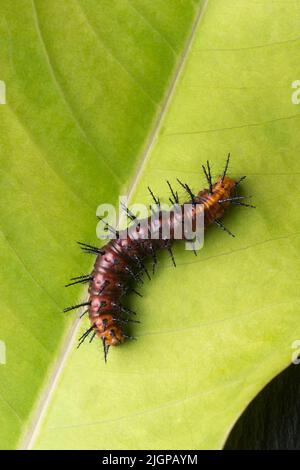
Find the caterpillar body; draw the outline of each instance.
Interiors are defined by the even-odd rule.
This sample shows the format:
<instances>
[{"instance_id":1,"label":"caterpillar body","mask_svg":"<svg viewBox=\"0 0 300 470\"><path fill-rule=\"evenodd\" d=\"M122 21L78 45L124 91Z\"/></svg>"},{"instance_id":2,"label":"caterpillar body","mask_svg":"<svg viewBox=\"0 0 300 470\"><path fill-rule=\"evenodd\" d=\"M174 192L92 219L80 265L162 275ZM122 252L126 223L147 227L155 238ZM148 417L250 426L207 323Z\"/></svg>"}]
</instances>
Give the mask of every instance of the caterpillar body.
<instances>
[{"instance_id":1,"label":"caterpillar body","mask_svg":"<svg viewBox=\"0 0 300 470\"><path fill-rule=\"evenodd\" d=\"M150 278L145 262L147 258L152 257L152 267L154 272L157 260L157 251L162 250L168 250L174 265L176 266L172 250L172 246L177 225L184 220L184 205L192 205L191 218L190 223L194 223L199 210L204 210L204 228L214 224L234 237L232 233L224 226L221 220L226 210L232 205L255 207L242 201L247 196L236 196L236 189L245 176L235 180L227 176L230 154L229 154L222 174L213 182L209 162L202 168L209 187L194 194L188 185L177 180L189 196L189 200L181 205L182 218L176 218L171 212L169 218L163 219L159 204L159 199L155 197L150 188L148 188L158 209L159 237L155 239L148 237L144 230L151 234L153 219L150 217L146 219L146 223L135 225L135 236L120 237L120 233L115 232L115 238L110 240L106 245L100 248L78 242L85 252L97 254L96 260L92 272L89 274L72 278L72 282L66 286L82 283L89 283L89 297L86 302L66 308L65 312L78 308L87 307L81 316L88 312L91 325L79 339L78 347L89 337L91 342L96 336L102 340L105 362L110 346L118 346L127 339L135 339L124 332L127 322L139 322L131 317L135 313L121 303L122 298L131 292L141 295L132 286L133 282L142 281L141 275L144 273ZM170 202L179 204L178 193L173 190L169 182L167 182L171 191L172 198ZM164 222L169 224L168 239L162 236ZM128 217L133 221L136 217L126 208ZM181 239L185 240L184 231Z\"/></svg>"}]
</instances>

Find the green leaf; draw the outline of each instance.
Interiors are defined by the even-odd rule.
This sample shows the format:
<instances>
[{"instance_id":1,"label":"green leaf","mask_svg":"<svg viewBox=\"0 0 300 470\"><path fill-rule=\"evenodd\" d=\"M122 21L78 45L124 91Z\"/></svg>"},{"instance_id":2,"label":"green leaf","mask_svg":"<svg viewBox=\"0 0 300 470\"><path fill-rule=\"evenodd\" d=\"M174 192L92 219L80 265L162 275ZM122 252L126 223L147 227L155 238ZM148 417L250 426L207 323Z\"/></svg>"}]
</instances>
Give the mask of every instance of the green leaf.
<instances>
[{"instance_id":1,"label":"green leaf","mask_svg":"<svg viewBox=\"0 0 300 470\"><path fill-rule=\"evenodd\" d=\"M119 193L126 191L132 178L147 136L161 107L165 92L201 1L158 1L144 2L120 0L70 0L66 1L18 0L18 2L1 2L0 33L0 79L6 83L6 105L0 105L1 196L0 200L1 222L1 280L0 284L1 314L0 339L6 346L6 365L0 364L0 447L13 448L27 427L32 428L30 416L43 386L51 382L53 363L60 360L62 338L67 335L74 320L62 313L62 308L79 298L78 290L66 291L63 286L70 276L86 272L91 268L92 258L84 257L76 247L76 240L91 241L95 235L97 205L103 202L115 202Z\"/></svg>"},{"instance_id":2,"label":"green leaf","mask_svg":"<svg viewBox=\"0 0 300 470\"><path fill-rule=\"evenodd\" d=\"M9 7L1 28L18 31L6 48L8 105L1 107L4 158L2 186L7 197L1 201L5 284L1 283L5 337L8 361L6 366L0 366L3 415L9 424L5 446L13 446L45 379L41 401L22 444L34 448L87 448L105 449L168 448L221 448L236 419L259 390L291 361L293 341L300 338L298 317L299 242L300 222L297 201L299 194L299 106L292 103L292 83L300 77L300 64L297 60L300 12L282 1L252 2L209 0L201 12L202 2L183 2L141 1L99 3L89 0L79 2L36 2L34 9ZM70 330L70 324L61 318L59 311L73 295L62 291L63 276L88 270L92 262L77 255L71 241L80 238L89 242L94 233L93 216L98 203L115 201L118 193L130 188L129 181L139 157L139 168L130 191L134 201L150 203L147 185L167 200L168 194L164 180L184 179L197 191L206 185L200 167L208 157L217 176L229 151L232 155L231 176L249 175L243 186L244 194L253 194L257 210L234 207L223 221L236 235L234 239L213 227L207 231L203 250L195 257L179 243L175 250L177 269L163 253L156 276L142 286L143 299L130 299L131 307L138 311L142 323L132 330L139 340L110 351L108 364L104 365L100 343L85 344L77 351L75 340L88 323L75 325L58 356L61 332ZM106 40L113 54L119 54L130 73L144 85L142 92L111 63L101 48ZM182 45L194 18L194 33L183 53ZM53 357L58 357L54 373L44 378ZM139 31L136 17L130 21L133 8L144 20ZM112 28L108 12L119 20ZM174 48L178 56L178 67L174 72ZM148 37L150 24L154 25L155 37ZM64 7L69 18L66 35ZM143 153L146 135L150 136ZM23 44L29 44L25 55Z\"/></svg>"}]
</instances>

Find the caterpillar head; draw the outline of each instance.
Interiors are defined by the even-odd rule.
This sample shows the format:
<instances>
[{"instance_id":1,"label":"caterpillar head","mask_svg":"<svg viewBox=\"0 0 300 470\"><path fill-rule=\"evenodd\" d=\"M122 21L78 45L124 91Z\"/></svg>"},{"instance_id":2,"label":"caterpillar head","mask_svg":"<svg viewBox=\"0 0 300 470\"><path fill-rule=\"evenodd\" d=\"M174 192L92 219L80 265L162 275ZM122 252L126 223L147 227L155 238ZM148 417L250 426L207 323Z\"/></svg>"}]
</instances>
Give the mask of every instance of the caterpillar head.
<instances>
[{"instance_id":1,"label":"caterpillar head","mask_svg":"<svg viewBox=\"0 0 300 470\"><path fill-rule=\"evenodd\" d=\"M125 341L125 336L121 327L115 325L115 324L109 326L102 332L98 332L98 336L101 338L103 346L104 356L105 362L107 362L107 357L110 346L116 346L120 344Z\"/></svg>"},{"instance_id":2,"label":"caterpillar head","mask_svg":"<svg viewBox=\"0 0 300 470\"><path fill-rule=\"evenodd\" d=\"M104 339L106 344L110 346L116 346L122 343L125 339L123 331L122 331L121 327L115 325L108 328L102 333L100 334L102 339Z\"/></svg>"}]
</instances>

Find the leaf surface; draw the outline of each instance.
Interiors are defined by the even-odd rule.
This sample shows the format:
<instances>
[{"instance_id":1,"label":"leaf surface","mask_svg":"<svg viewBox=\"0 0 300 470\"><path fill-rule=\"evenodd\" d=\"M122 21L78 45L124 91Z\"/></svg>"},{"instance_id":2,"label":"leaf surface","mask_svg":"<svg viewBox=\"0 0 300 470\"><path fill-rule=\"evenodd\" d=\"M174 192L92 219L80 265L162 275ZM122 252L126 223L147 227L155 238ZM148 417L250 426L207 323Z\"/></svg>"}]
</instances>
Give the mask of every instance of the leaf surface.
<instances>
[{"instance_id":1,"label":"leaf surface","mask_svg":"<svg viewBox=\"0 0 300 470\"><path fill-rule=\"evenodd\" d=\"M115 202L119 193L126 191L133 177L148 134L162 105L164 96L201 1L175 1L135 2L123 0L71 0L65 1L19 0L15 2L2 1L0 23L0 79L6 84L6 104L0 106L1 196L0 200L1 228L0 236L1 268L0 294L1 302L0 339L6 347L6 365L0 365L0 448L15 448L21 434L32 429L32 411L36 406L43 385L47 389L52 382L53 372L61 362L65 347L61 347L63 337L67 343L73 318L62 313L62 308L77 300L80 294L76 290L68 291L62 287L71 276L87 272L91 265L91 259L82 255L75 245L76 240L88 241L94 239L97 205L103 202ZM174 6L180 15L174 15Z\"/></svg>"},{"instance_id":2,"label":"leaf surface","mask_svg":"<svg viewBox=\"0 0 300 470\"><path fill-rule=\"evenodd\" d=\"M107 16L90 1L73 3L69 30L67 36L53 13L54 3L35 2L35 16L28 10L28 22L38 18L40 43L37 54L41 54L43 67L37 67L34 73L41 73L46 65L51 88L44 79L37 82L44 89L44 95L28 85L24 104L24 63L19 69L18 105L6 115L8 135L13 125L17 130L7 145L23 153L35 156L40 166L25 165L30 177L25 185L22 168L16 162L10 184L22 191L22 197L9 189L14 204L2 203L6 220L12 220L11 208L15 208L14 226L5 224L5 236L31 277L35 274L43 291L30 289L34 281L29 278L25 294L7 298L7 326L16 357L27 347L15 374L26 373L23 362L30 363L31 381L22 391L31 407L33 383L37 390L48 366L56 353L64 323L59 317L60 307L72 294L61 294L60 278L77 266L78 274L89 268L90 261L77 256L70 241L79 237L89 241L93 232L93 215L97 203L114 201L119 192L127 188L139 156L139 167L131 192L133 201L151 203L146 191L148 185L167 202L166 178L175 183L177 176L198 190L205 186L200 164L210 159L215 177L221 171L228 151L232 153L231 176L249 176L243 185L243 194L253 194L257 210L234 207L223 221L237 236L233 239L213 227L207 231L203 250L195 257L180 244L175 248L176 270L165 253L161 255L157 275L142 286L143 299L129 299L142 324L131 329L138 340L110 352L108 364L104 365L100 343L95 341L77 350L75 340L88 323L82 322L72 338L54 381L50 377L46 388L48 395L24 442L36 448L147 449L221 448L234 422L250 401L267 382L290 362L293 342L300 337L298 315L299 245L300 223L298 207L299 189L299 107L292 103L292 84L300 75L298 60L300 10L294 2L270 1L209 0L202 16L199 3L190 15L184 16L185 3L177 2L175 18L186 18L186 32L194 17L195 27L191 44L182 51L179 46L185 38L179 22L174 30L162 18L171 18L167 3L137 1L127 3L144 20L141 35L131 46L140 48L142 65L153 52L155 59L150 80L150 68L139 66L126 40L131 41L132 27L124 39L117 28L105 27ZM110 51L124 61L136 80L142 80L144 90L138 96L136 84L126 87L115 64L99 63L91 44L100 49L104 40L109 41ZM10 316L26 303L22 318L23 323L12 329ZM16 404L21 401L10 372L8 379L16 401L8 403L20 414ZM145 34L149 21L165 54L154 47L155 41ZM122 2L111 2L122 19L128 11ZM7 267L10 286L19 279L20 273ZM39 229L31 222L23 237L17 236L34 213ZM59 180L56 187L47 167L40 171L46 160ZM57 106L51 116L41 103ZM177 53L180 67L174 72L174 48ZM10 252L7 248L4 266L11 267ZM40 199L52 193L57 204ZM23 128L29 121L35 129L29 134ZM34 30L29 25L26 43L34 44L28 40ZM146 136L150 136L146 150L141 152ZM29 361L33 341L38 344ZM158 64L167 69L156 75ZM29 340L16 342L22 333ZM79 47L78 31L84 28ZM66 124L66 112L74 125ZM59 304L56 313L50 299ZM32 105L31 96L41 100ZM32 202L40 211L31 211ZM45 304L45 288L49 305ZM104 106L100 113L98 102Z\"/></svg>"}]
</instances>

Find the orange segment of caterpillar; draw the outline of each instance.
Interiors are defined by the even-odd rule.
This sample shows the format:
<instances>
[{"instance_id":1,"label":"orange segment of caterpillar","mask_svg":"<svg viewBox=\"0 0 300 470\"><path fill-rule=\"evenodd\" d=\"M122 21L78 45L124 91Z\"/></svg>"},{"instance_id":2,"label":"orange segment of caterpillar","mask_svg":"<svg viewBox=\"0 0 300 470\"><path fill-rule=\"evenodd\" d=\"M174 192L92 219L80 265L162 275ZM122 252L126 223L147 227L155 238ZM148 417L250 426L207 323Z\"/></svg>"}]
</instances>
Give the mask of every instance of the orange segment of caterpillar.
<instances>
[{"instance_id":1,"label":"orange segment of caterpillar","mask_svg":"<svg viewBox=\"0 0 300 470\"><path fill-rule=\"evenodd\" d=\"M116 238L110 240L106 245L100 248L78 242L84 252L95 254L96 258L93 270L90 274L74 277L68 285L88 283L89 300L86 302L66 308L64 312L83 307L87 307L81 316L88 313L91 326L79 339L78 348L88 337L90 342L97 336L102 342L105 362L107 361L109 347L119 345L127 339L136 339L125 333L126 324L130 322L138 323L138 320L133 320L131 316L136 314L120 302L122 298L132 291L141 296L132 286L132 282L143 282L142 276L143 272L150 278L149 273L144 263L147 258L152 258L153 274L157 261L156 253L160 250L167 249L175 266L175 259L171 248L174 241L175 225L184 221L178 222L175 217L169 217L170 235L167 239L160 236L157 238L145 237L145 231L151 232L152 218L148 217L143 227L136 225L134 238L130 237L119 237L118 233L110 226L110 230L114 232ZM193 223L199 209L204 211L204 229L213 224L234 237L231 231L226 228L221 221L226 210L232 205L236 205L253 208L255 207L242 201L247 196L238 196L235 191L245 176L236 181L227 175L230 158L229 154L222 174L213 183L209 161L202 167L208 186L195 195L187 184L177 180L180 185L189 196L189 200L180 206L182 210L186 204L192 204L193 209L191 218ZM161 236L163 219L161 215L159 197L158 199L148 187L154 202L158 208L159 233ZM171 185L167 180L171 193L170 202L179 204L178 192L174 191ZM137 219L134 214L125 208L130 221ZM185 240L184 232L181 239Z\"/></svg>"}]
</instances>

